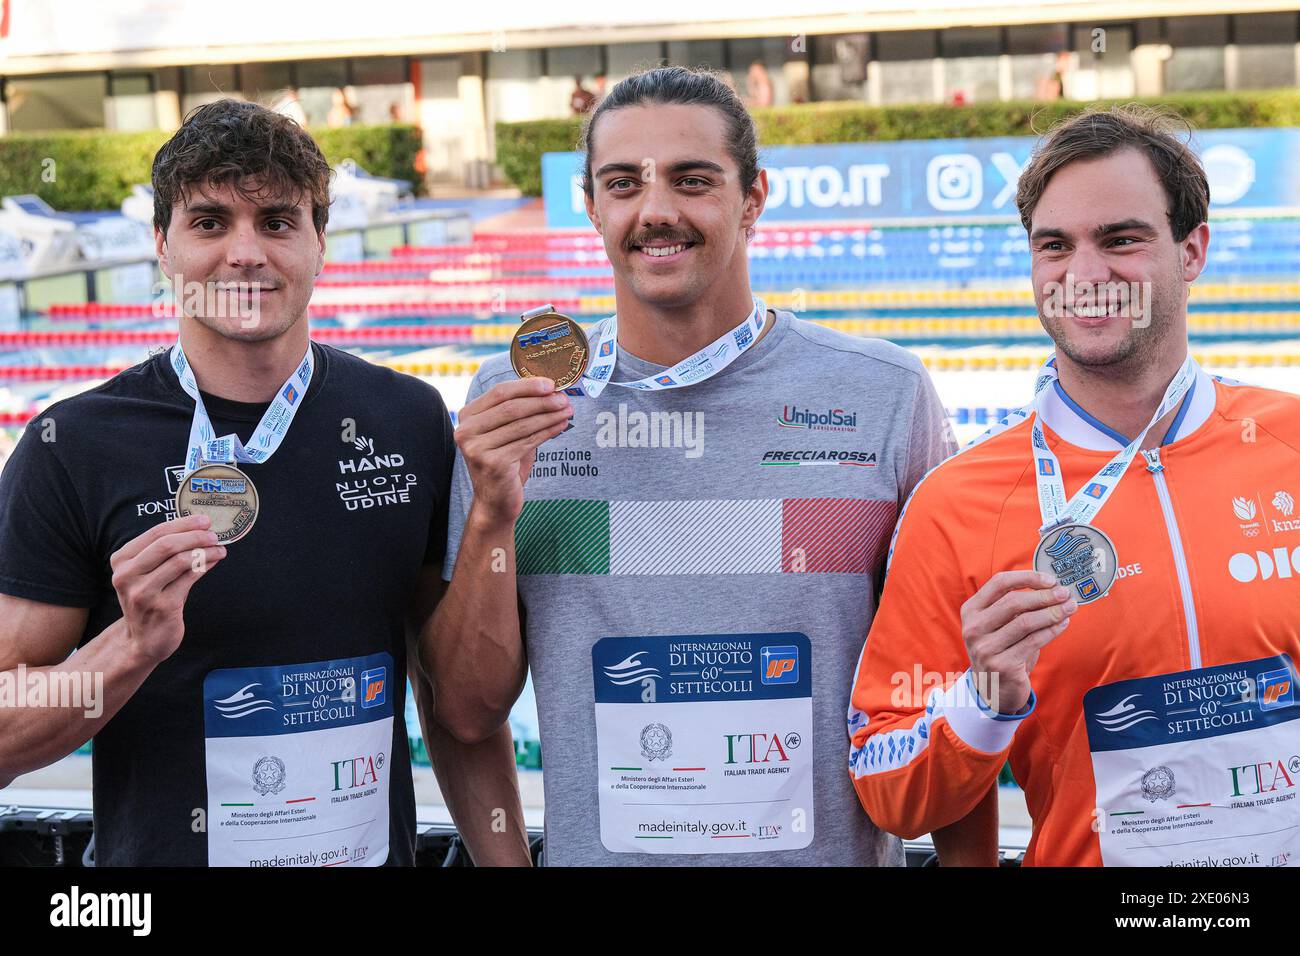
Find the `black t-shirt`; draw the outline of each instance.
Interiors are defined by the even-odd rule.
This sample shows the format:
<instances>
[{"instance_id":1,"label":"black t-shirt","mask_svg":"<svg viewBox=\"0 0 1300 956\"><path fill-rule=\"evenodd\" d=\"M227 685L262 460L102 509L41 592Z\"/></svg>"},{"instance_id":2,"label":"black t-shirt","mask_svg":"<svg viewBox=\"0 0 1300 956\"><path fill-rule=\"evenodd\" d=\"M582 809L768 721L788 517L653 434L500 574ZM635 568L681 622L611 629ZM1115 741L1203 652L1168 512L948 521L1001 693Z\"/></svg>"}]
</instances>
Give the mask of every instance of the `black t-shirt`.
<instances>
[{"instance_id":1,"label":"black t-shirt","mask_svg":"<svg viewBox=\"0 0 1300 956\"><path fill-rule=\"evenodd\" d=\"M454 453L451 423L442 398L429 384L315 343L315 374L283 443L265 463L242 466L261 497L254 528L193 586L186 603L184 641L94 738L93 787L97 860L104 865L203 865L209 862L209 831L223 843L213 862L230 862L229 849L269 863L334 862L330 854L306 851L303 833L360 827L356 807L369 806L369 848L351 848L358 861L375 862L384 839L382 785L388 788L387 864L413 864L415 831L414 799L405 720L405 624L423 565L440 566L445 547L448 493ZM194 406L162 353L81 395L54 404L30 424L0 476L0 592L34 601L90 609L83 645L122 615L111 581L110 555L173 511ZM217 435L233 432L247 443L267 405L234 402L203 395ZM391 712L391 745L384 724L367 723ZM293 826L271 827L271 817L285 817Z\"/></svg>"}]
</instances>

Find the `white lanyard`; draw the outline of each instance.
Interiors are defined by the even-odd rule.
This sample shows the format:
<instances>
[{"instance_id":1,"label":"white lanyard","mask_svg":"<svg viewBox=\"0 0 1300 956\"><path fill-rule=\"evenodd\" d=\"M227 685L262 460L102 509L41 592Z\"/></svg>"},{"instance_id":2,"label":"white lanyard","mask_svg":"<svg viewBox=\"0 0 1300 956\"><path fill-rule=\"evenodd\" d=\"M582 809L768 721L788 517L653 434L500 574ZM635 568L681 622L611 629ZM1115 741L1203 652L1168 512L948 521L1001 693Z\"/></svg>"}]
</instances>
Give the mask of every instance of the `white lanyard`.
<instances>
[{"instance_id":1,"label":"white lanyard","mask_svg":"<svg viewBox=\"0 0 1300 956\"><path fill-rule=\"evenodd\" d=\"M280 388L251 437L247 448L234 433L216 438L190 365L179 341L171 349L169 359L183 389L196 402L188 442L185 467L187 473L195 471L203 462L229 462L260 463L269 459L279 447L308 388L313 374L314 364L310 342L301 363Z\"/></svg>"},{"instance_id":2,"label":"white lanyard","mask_svg":"<svg viewBox=\"0 0 1300 956\"><path fill-rule=\"evenodd\" d=\"M1041 534L1060 524L1090 524L1112 493L1152 427L1180 403L1195 379L1199 368L1190 353L1169 384L1160 403L1147 426L1103 467L1067 502L1058 458L1047 443L1042 426L1043 412L1047 388L1058 379L1054 353L1039 370L1033 402L1021 411L1025 413L1031 409L1036 413L1032 427L1032 443L1039 503L1043 523Z\"/></svg>"},{"instance_id":3,"label":"white lanyard","mask_svg":"<svg viewBox=\"0 0 1300 956\"><path fill-rule=\"evenodd\" d=\"M754 309L742 323L699 351L657 374L629 382L614 382L608 381L617 361L617 314L598 324L592 337L594 344L593 360L580 381L563 390L570 395L598 397L608 384L648 391L674 389L697 383L718 374L754 344L761 333L766 317L766 308L761 300L754 299Z\"/></svg>"}]
</instances>

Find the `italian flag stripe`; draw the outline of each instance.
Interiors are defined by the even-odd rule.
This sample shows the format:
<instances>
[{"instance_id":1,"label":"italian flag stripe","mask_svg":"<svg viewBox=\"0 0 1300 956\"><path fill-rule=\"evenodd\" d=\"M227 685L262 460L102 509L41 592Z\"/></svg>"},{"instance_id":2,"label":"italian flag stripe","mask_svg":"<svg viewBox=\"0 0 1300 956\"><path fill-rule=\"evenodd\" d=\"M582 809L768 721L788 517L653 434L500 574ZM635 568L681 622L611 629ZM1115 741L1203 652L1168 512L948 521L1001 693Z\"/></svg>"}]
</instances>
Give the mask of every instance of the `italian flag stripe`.
<instances>
[{"instance_id":1,"label":"italian flag stripe","mask_svg":"<svg viewBox=\"0 0 1300 956\"><path fill-rule=\"evenodd\" d=\"M896 501L839 498L801 499L654 501L605 501L586 499L528 500L515 530L519 574L699 575L703 574L868 573L882 562L898 511Z\"/></svg>"}]
</instances>

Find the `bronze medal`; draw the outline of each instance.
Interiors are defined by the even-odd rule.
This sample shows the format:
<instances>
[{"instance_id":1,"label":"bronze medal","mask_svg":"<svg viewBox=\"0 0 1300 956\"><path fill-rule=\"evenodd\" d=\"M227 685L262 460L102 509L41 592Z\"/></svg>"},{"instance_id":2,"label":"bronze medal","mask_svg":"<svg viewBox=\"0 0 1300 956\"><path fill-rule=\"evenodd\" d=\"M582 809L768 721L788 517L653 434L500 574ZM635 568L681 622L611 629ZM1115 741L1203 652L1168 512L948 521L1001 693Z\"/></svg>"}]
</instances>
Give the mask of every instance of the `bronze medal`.
<instances>
[{"instance_id":1,"label":"bronze medal","mask_svg":"<svg viewBox=\"0 0 1300 956\"><path fill-rule=\"evenodd\" d=\"M551 310L538 315L525 315L524 321L514 335L510 349L510 358L513 369L521 377L545 377L553 380L558 391L578 383L586 370L590 353L589 343L581 327L571 318Z\"/></svg>"},{"instance_id":2,"label":"bronze medal","mask_svg":"<svg viewBox=\"0 0 1300 956\"><path fill-rule=\"evenodd\" d=\"M252 527L259 513L259 497L254 485L245 473L231 464L203 464L184 478L174 500L177 518L195 514L207 515L211 521L211 530L218 535L218 544L227 545L242 538Z\"/></svg>"}]
</instances>

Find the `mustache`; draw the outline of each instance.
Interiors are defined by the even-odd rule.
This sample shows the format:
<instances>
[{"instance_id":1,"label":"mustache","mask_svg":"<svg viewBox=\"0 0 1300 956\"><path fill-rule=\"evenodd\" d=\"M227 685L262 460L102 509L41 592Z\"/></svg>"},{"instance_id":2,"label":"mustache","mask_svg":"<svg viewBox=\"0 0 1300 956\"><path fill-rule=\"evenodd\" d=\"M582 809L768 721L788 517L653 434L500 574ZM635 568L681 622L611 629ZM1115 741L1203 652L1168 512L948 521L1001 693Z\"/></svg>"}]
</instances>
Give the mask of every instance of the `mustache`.
<instances>
[{"instance_id":1,"label":"mustache","mask_svg":"<svg viewBox=\"0 0 1300 956\"><path fill-rule=\"evenodd\" d=\"M691 243L698 244L703 241L703 237L693 230L687 231L663 229L651 229L628 237L623 244L624 251L632 252L637 247L653 243L678 244Z\"/></svg>"}]
</instances>

